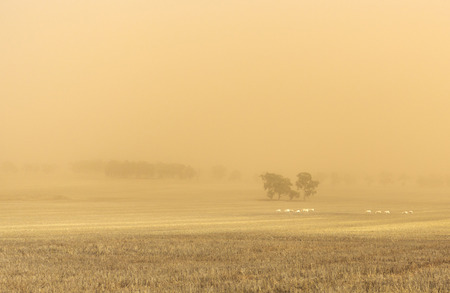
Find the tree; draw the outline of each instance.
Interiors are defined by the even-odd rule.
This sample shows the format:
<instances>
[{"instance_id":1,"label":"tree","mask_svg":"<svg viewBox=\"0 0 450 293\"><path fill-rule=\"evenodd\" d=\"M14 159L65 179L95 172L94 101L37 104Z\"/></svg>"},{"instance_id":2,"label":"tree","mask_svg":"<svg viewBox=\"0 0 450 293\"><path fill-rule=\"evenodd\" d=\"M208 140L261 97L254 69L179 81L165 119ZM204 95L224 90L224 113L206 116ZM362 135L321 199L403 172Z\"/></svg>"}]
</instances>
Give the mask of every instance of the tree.
<instances>
[{"instance_id":1,"label":"tree","mask_svg":"<svg viewBox=\"0 0 450 293\"><path fill-rule=\"evenodd\" d=\"M379 175L379 183L384 186L390 185L392 184L394 180L393 179L393 174L392 174L388 172L381 172Z\"/></svg>"},{"instance_id":2,"label":"tree","mask_svg":"<svg viewBox=\"0 0 450 293\"><path fill-rule=\"evenodd\" d=\"M220 180L224 179L227 174L227 168L224 166L220 165L216 165L211 168L211 174L214 180Z\"/></svg>"},{"instance_id":3,"label":"tree","mask_svg":"<svg viewBox=\"0 0 450 293\"><path fill-rule=\"evenodd\" d=\"M290 196L292 200L291 193L291 188L292 184L289 178L283 177L282 175L271 173L266 173L262 175L261 176L264 184L264 188L267 192L267 196L271 199L273 199L274 195L278 195L278 200L279 200L281 196L286 195Z\"/></svg>"},{"instance_id":4,"label":"tree","mask_svg":"<svg viewBox=\"0 0 450 293\"><path fill-rule=\"evenodd\" d=\"M402 186L405 186L408 180L409 181L410 179L409 175L406 174L406 173L403 173L399 175L398 180Z\"/></svg>"},{"instance_id":5,"label":"tree","mask_svg":"<svg viewBox=\"0 0 450 293\"><path fill-rule=\"evenodd\" d=\"M300 193L298 191L294 190L291 189L289 193L289 197L292 201L293 198L298 198L300 197Z\"/></svg>"},{"instance_id":6,"label":"tree","mask_svg":"<svg viewBox=\"0 0 450 293\"><path fill-rule=\"evenodd\" d=\"M230 182L231 181L240 181L242 177L241 172L237 170L233 170L230 174L228 178Z\"/></svg>"},{"instance_id":7,"label":"tree","mask_svg":"<svg viewBox=\"0 0 450 293\"><path fill-rule=\"evenodd\" d=\"M77 161L72 163L71 166L72 171L78 173L100 173L105 171L106 164L104 161L100 160L83 160L81 161Z\"/></svg>"},{"instance_id":8,"label":"tree","mask_svg":"<svg viewBox=\"0 0 450 293\"><path fill-rule=\"evenodd\" d=\"M19 170L18 169L14 163L9 161L5 161L0 164L0 171L6 173L15 173Z\"/></svg>"},{"instance_id":9,"label":"tree","mask_svg":"<svg viewBox=\"0 0 450 293\"><path fill-rule=\"evenodd\" d=\"M304 200L313 195L317 192L316 190L320 182L312 180L312 177L310 173L304 172L300 172L302 173L297 174L297 178L296 185L298 190L303 190L304 196Z\"/></svg>"}]
</instances>

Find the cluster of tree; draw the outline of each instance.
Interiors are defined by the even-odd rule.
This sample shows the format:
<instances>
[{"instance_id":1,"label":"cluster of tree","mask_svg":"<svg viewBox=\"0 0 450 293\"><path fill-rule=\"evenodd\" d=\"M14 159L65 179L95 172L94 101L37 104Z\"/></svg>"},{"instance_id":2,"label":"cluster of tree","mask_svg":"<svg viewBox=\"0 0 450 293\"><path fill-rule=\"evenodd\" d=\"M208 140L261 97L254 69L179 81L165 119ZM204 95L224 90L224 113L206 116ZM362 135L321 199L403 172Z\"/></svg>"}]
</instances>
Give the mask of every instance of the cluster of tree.
<instances>
[{"instance_id":1,"label":"cluster of tree","mask_svg":"<svg viewBox=\"0 0 450 293\"><path fill-rule=\"evenodd\" d=\"M57 170L57 166L53 164L25 164L22 168L23 171L27 173L43 173L48 174L53 173Z\"/></svg>"},{"instance_id":2,"label":"cluster of tree","mask_svg":"<svg viewBox=\"0 0 450 293\"><path fill-rule=\"evenodd\" d=\"M161 179L193 179L196 175L196 171L192 167L181 164L172 164L158 163L154 164L142 161L138 162L122 161L124 162L116 161L106 163L104 171L107 176L115 178L138 178Z\"/></svg>"},{"instance_id":3,"label":"cluster of tree","mask_svg":"<svg viewBox=\"0 0 450 293\"><path fill-rule=\"evenodd\" d=\"M236 170L229 172L228 173L228 169L224 166L220 165L213 165L210 171L212 179L220 181L224 180L233 181L238 181L242 179L242 175L240 171Z\"/></svg>"},{"instance_id":4,"label":"cluster of tree","mask_svg":"<svg viewBox=\"0 0 450 293\"><path fill-rule=\"evenodd\" d=\"M8 161L4 161L0 163L0 172L3 173L14 173L18 171L18 169L16 165L12 162Z\"/></svg>"},{"instance_id":5,"label":"cluster of tree","mask_svg":"<svg viewBox=\"0 0 450 293\"><path fill-rule=\"evenodd\" d=\"M89 174L105 174L110 177L121 178L150 178L154 179L167 178L174 178L187 179L201 176L195 169L190 166L180 164L150 163L143 161L114 161L106 162L102 160L81 160L70 163L70 168L74 173ZM224 165L214 165L207 172L202 174L216 181L239 181L243 178L241 172L237 170L228 170Z\"/></svg>"},{"instance_id":6,"label":"cluster of tree","mask_svg":"<svg viewBox=\"0 0 450 293\"><path fill-rule=\"evenodd\" d=\"M292 189L292 184L290 179L281 175L273 173L266 173L261 176L268 197L273 200L274 196L278 196L278 200L283 196L288 196L291 200L300 197L300 192L303 192L303 199L305 200L316 193L319 183L320 182L312 180L311 174L306 172L302 172L297 175L297 180L295 183L297 190Z\"/></svg>"},{"instance_id":7,"label":"cluster of tree","mask_svg":"<svg viewBox=\"0 0 450 293\"><path fill-rule=\"evenodd\" d=\"M73 172L80 173L104 173L106 164L104 161L100 160L80 160L82 161L77 161L72 163L71 165L71 169Z\"/></svg>"},{"instance_id":8,"label":"cluster of tree","mask_svg":"<svg viewBox=\"0 0 450 293\"><path fill-rule=\"evenodd\" d=\"M450 187L450 175L446 176L435 174L432 174L428 175L422 175L417 178L416 182L418 186L428 188L441 188L446 186Z\"/></svg>"},{"instance_id":9,"label":"cluster of tree","mask_svg":"<svg viewBox=\"0 0 450 293\"><path fill-rule=\"evenodd\" d=\"M14 163L10 161L4 161L0 163L0 173L17 173L21 172L28 173L43 173L47 174L52 173L57 169L56 165L50 164L35 164L27 163L19 167Z\"/></svg>"},{"instance_id":10,"label":"cluster of tree","mask_svg":"<svg viewBox=\"0 0 450 293\"><path fill-rule=\"evenodd\" d=\"M347 173L329 172L331 173L321 172L317 173L316 178L318 178L322 185L330 185L334 186L339 185L349 185L364 184L370 186L376 185L383 186L388 186L399 185L404 186L412 182L412 177L405 173L401 173L397 174L385 171L377 174L355 174Z\"/></svg>"}]
</instances>

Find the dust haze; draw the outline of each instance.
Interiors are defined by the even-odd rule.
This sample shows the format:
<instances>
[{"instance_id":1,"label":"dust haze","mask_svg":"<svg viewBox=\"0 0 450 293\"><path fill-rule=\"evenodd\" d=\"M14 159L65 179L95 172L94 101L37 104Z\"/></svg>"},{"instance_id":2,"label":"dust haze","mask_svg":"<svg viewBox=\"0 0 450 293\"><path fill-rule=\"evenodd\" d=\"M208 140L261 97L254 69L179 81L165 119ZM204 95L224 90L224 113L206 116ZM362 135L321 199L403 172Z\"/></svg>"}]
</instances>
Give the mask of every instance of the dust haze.
<instances>
[{"instance_id":1,"label":"dust haze","mask_svg":"<svg viewBox=\"0 0 450 293\"><path fill-rule=\"evenodd\" d=\"M62 1L0 0L0 292L444 292L450 288L450 134L450 0L351 1L347 0L264 1L148 0L66 0Z\"/></svg>"},{"instance_id":2,"label":"dust haze","mask_svg":"<svg viewBox=\"0 0 450 293\"><path fill-rule=\"evenodd\" d=\"M224 2L198 1L96 1L92 3L76 1L3 1L0 5L0 120L0 161L11 161L17 164L36 163L66 164L78 160L143 160L151 162L177 162L204 169L219 164L253 173L274 170L286 172L311 171L447 173L450 161L450 119L448 114L450 85L450 4L446 1L355 2L351 1L285 1L276 4L265 1L228 1Z\"/></svg>"}]
</instances>

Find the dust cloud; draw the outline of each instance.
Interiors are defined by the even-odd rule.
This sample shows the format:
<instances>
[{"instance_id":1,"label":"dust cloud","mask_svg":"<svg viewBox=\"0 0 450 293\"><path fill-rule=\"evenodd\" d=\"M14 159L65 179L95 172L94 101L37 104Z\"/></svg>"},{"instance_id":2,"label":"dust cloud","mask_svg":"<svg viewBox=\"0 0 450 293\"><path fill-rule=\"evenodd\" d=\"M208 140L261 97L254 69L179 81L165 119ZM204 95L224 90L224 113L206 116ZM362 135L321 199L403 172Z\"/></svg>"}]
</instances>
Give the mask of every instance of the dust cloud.
<instances>
[{"instance_id":1,"label":"dust cloud","mask_svg":"<svg viewBox=\"0 0 450 293\"><path fill-rule=\"evenodd\" d=\"M0 291L5 292L295 292L448 292L450 271L450 4L450 0L291 0L277 1L255 0L0 0Z\"/></svg>"},{"instance_id":2,"label":"dust cloud","mask_svg":"<svg viewBox=\"0 0 450 293\"><path fill-rule=\"evenodd\" d=\"M450 99L450 3L446 1L284 1L275 3L268 1L44 1L7 1L0 2L0 160L17 164L64 164L79 160L122 160L177 163L203 168L220 165L252 174L265 171L296 172L304 170L334 172L389 172L448 173L450 141Z\"/></svg>"}]
</instances>

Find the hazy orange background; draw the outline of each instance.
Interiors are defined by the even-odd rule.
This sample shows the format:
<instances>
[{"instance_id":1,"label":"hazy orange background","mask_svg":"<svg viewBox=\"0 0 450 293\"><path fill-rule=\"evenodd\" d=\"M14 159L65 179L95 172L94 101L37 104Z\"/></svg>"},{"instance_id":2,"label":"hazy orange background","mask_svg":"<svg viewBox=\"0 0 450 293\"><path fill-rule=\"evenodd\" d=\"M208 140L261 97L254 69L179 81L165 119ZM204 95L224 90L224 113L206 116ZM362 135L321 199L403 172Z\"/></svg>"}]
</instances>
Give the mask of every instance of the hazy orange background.
<instances>
[{"instance_id":1,"label":"hazy orange background","mask_svg":"<svg viewBox=\"0 0 450 293\"><path fill-rule=\"evenodd\" d=\"M200 166L220 163L230 167L254 170L299 170L405 171L448 172L450 163L450 1L188 1L32 1L2 0L0 6L0 159L18 162L65 162L81 159L121 159L176 162Z\"/></svg>"}]
</instances>

